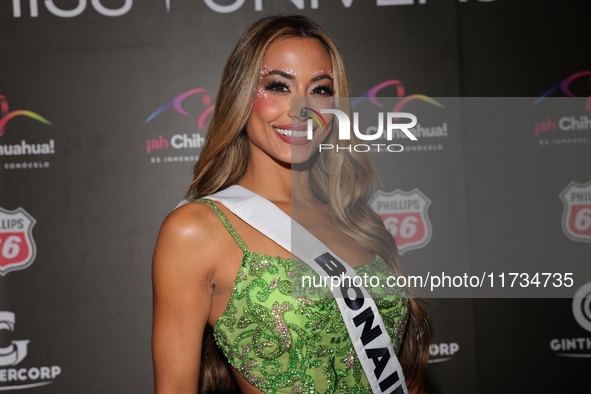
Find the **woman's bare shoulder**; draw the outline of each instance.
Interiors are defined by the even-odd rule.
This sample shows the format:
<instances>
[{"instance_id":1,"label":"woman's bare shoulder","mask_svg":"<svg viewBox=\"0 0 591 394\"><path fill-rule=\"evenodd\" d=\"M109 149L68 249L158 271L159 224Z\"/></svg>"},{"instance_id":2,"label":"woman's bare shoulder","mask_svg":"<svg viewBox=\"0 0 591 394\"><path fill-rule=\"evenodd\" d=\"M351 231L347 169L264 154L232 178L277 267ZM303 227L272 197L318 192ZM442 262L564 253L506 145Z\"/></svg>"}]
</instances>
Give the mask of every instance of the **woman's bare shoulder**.
<instances>
[{"instance_id":1,"label":"woman's bare shoulder","mask_svg":"<svg viewBox=\"0 0 591 394\"><path fill-rule=\"evenodd\" d=\"M215 226L219 221L217 214L206 203L191 202L177 208L170 213L166 218L163 223L161 230L173 232L176 236L189 237L189 238L204 235L208 232L210 228Z\"/></svg>"},{"instance_id":2,"label":"woman's bare shoulder","mask_svg":"<svg viewBox=\"0 0 591 394\"><path fill-rule=\"evenodd\" d=\"M186 263L187 268L195 267L196 263L201 269L210 262L215 261L215 257L220 248L218 243L210 241L223 235L224 228L217 214L207 205L203 203L188 203L172 211L165 219L161 227L155 250L154 259L155 263L165 260L165 264L173 264L181 269Z\"/></svg>"}]
</instances>

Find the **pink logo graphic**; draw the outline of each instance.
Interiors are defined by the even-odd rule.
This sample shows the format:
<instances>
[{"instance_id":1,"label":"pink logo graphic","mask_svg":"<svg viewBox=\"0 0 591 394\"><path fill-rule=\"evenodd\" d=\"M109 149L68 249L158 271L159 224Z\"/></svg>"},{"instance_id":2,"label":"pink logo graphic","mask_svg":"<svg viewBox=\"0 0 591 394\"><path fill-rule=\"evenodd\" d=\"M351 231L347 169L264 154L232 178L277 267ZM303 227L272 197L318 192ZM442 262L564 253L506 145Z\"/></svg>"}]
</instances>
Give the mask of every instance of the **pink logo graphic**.
<instances>
[{"instance_id":1,"label":"pink logo graphic","mask_svg":"<svg viewBox=\"0 0 591 394\"><path fill-rule=\"evenodd\" d=\"M52 125L52 123L43 117L31 111L25 110L19 110L10 112L8 102L4 96L0 94L0 137L5 134L8 122L15 117L20 116L24 116L29 117L45 124Z\"/></svg>"},{"instance_id":2,"label":"pink logo graphic","mask_svg":"<svg viewBox=\"0 0 591 394\"><path fill-rule=\"evenodd\" d=\"M408 250L418 249L427 245L431 239L432 231L432 227L428 217L427 211L431 202L420 190L415 188L411 191L407 192L397 189L388 193L379 190L371 204L372 209L379 214L382 219L387 230L391 233L395 240L401 255Z\"/></svg>"},{"instance_id":3,"label":"pink logo graphic","mask_svg":"<svg viewBox=\"0 0 591 394\"><path fill-rule=\"evenodd\" d=\"M404 98L396 104L391 112L398 112L409 102L413 100L421 100L438 107L445 108L442 104L430 97L420 94L412 94L405 97L405 89L401 81L397 80L387 80L375 86L354 100L351 104L352 108L365 98L368 98L371 103L379 107L385 106L378 100L377 95L379 91L389 86L396 86L396 96L388 96L391 97L399 97Z\"/></svg>"},{"instance_id":4,"label":"pink logo graphic","mask_svg":"<svg viewBox=\"0 0 591 394\"><path fill-rule=\"evenodd\" d=\"M205 129L207 125L207 121L215 106L211 104L211 98L207 90L202 88L198 88L187 91L179 95L155 111L147 118L145 122L148 123L169 108L172 107L176 112L186 116L191 116L182 106L184 100L194 95L202 94L202 103L204 107L198 118L198 126L200 130Z\"/></svg>"},{"instance_id":5,"label":"pink logo graphic","mask_svg":"<svg viewBox=\"0 0 591 394\"><path fill-rule=\"evenodd\" d=\"M574 241L587 242L591 242L591 180L583 185L572 181L560 195L560 197L564 204L564 209L562 221L562 227L564 232L567 237Z\"/></svg>"},{"instance_id":6,"label":"pink logo graphic","mask_svg":"<svg viewBox=\"0 0 591 394\"><path fill-rule=\"evenodd\" d=\"M555 85L542 94L534 103L534 106L541 102L544 98L548 97L558 91L569 97L584 97L586 96L577 95L572 92L573 87L572 86L575 81L588 81L591 87L591 71L580 71L566 78L559 83ZM591 111L591 94L589 94L586 102L585 107L587 111Z\"/></svg>"},{"instance_id":7,"label":"pink logo graphic","mask_svg":"<svg viewBox=\"0 0 591 394\"><path fill-rule=\"evenodd\" d=\"M32 228L35 224L36 220L22 208L11 211L0 208L0 277L11 271L24 269L31 265L35 258L36 254L36 246L32 234Z\"/></svg>"}]
</instances>

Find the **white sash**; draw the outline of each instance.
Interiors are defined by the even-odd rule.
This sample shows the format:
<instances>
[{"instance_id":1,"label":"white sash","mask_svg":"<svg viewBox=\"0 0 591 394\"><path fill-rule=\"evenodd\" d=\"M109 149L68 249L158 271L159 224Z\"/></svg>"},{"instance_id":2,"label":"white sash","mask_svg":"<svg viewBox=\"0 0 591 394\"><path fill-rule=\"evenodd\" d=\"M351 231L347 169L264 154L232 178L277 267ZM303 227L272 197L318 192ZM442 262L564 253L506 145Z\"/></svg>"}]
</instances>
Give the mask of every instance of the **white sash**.
<instances>
[{"instance_id":1,"label":"white sash","mask_svg":"<svg viewBox=\"0 0 591 394\"><path fill-rule=\"evenodd\" d=\"M321 242L304 228L271 202L243 187L235 185L205 198L220 202L238 217L285 249L305 262L321 277L338 276L352 279L341 281L342 285L331 289L341 312L356 352L374 393L395 394L408 394L403 372L392 346L391 341L375 303L364 287L356 287L352 281L357 276L353 268L339 258Z\"/></svg>"}]
</instances>

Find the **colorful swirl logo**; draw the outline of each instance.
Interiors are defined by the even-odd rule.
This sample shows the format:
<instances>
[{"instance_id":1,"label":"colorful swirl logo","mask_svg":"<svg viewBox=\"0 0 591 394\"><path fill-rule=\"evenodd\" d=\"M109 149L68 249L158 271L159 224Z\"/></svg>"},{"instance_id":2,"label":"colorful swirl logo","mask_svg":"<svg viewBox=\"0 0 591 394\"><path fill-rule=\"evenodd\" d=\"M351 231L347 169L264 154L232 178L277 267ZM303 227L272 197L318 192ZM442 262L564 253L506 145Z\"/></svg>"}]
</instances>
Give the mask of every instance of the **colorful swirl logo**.
<instances>
[{"instance_id":1,"label":"colorful swirl logo","mask_svg":"<svg viewBox=\"0 0 591 394\"><path fill-rule=\"evenodd\" d=\"M202 88L198 88L187 91L179 95L172 100L156 110L146 119L145 123L149 122L171 107L177 112L186 116L191 116L182 106L184 100L194 95L202 94L202 102L205 108L198 117L198 125L199 129L205 129L207 125L207 120L215 106L211 104L211 98L207 90Z\"/></svg>"},{"instance_id":2,"label":"colorful swirl logo","mask_svg":"<svg viewBox=\"0 0 591 394\"><path fill-rule=\"evenodd\" d=\"M31 111L25 110L18 110L10 112L8 102L5 96L0 95L0 137L4 135L7 129L7 123L12 119L18 116L25 116L31 118L48 125L52 125L52 123L40 115Z\"/></svg>"},{"instance_id":3,"label":"colorful swirl logo","mask_svg":"<svg viewBox=\"0 0 591 394\"><path fill-rule=\"evenodd\" d=\"M587 331L591 332L591 282L588 282L581 287L575 294L573 298L572 307L573 314L578 324Z\"/></svg>"},{"instance_id":4,"label":"colorful swirl logo","mask_svg":"<svg viewBox=\"0 0 591 394\"><path fill-rule=\"evenodd\" d=\"M582 77L591 76L591 71L581 71L571 75L549 89L540 96L534 103L534 105L537 105L547 97L559 91L565 95L569 97L586 97L584 96L577 95L572 92L572 84L577 80L582 80ZM590 93L586 102L585 107L587 111L591 111L591 95ZM591 78L588 78L590 82L590 88L591 86Z\"/></svg>"},{"instance_id":5,"label":"colorful swirl logo","mask_svg":"<svg viewBox=\"0 0 591 394\"><path fill-rule=\"evenodd\" d=\"M412 94L405 97L405 89L401 81L397 80L387 80L373 87L353 101L351 104L352 108L366 98L373 104L379 107L385 106L378 100L377 95L379 91L389 86L396 86L396 97L400 97L402 98L393 108L392 112L400 112L407 103L413 100L421 100L440 108L444 108L443 105L434 99L428 96L420 94Z\"/></svg>"}]
</instances>

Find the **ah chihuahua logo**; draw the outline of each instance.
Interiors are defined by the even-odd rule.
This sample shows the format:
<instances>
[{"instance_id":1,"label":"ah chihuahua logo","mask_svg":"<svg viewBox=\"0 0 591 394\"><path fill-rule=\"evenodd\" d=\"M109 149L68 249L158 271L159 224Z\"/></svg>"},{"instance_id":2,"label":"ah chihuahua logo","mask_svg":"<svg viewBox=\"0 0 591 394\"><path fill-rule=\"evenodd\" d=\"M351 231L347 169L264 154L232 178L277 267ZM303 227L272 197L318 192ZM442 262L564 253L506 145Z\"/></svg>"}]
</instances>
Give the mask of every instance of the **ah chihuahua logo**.
<instances>
[{"instance_id":1,"label":"ah chihuahua logo","mask_svg":"<svg viewBox=\"0 0 591 394\"><path fill-rule=\"evenodd\" d=\"M380 91L389 86L394 86L396 89L396 95L390 97L397 97L401 98L392 109L392 112L400 112L406 104L413 100L421 100L437 107L444 108L444 106L436 100L428 96L421 94L413 94L406 96L405 88L401 81L397 80L387 80L373 87L363 94L361 95L351 102L351 107L354 107L366 98L373 104L378 107L385 107L378 99L377 96Z\"/></svg>"},{"instance_id":2,"label":"ah chihuahua logo","mask_svg":"<svg viewBox=\"0 0 591 394\"><path fill-rule=\"evenodd\" d=\"M200 114L198 120L198 128L201 130L206 127L208 118L215 107L211 104L211 97L206 89L200 88L196 88L182 93L169 102L165 104L152 113L145 121L147 123L149 122L170 108L173 108L176 112L186 116L191 116L183 107L183 102L188 98L192 96L202 94L202 101L204 108Z\"/></svg>"},{"instance_id":3,"label":"ah chihuahua logo","mask_svg":"<svg viewBox=\"0 0 591 394\"><path fill-rule=\"evenodd\" d=\"M19 116L23 116L31 118L40 122L48 125L52 125L51 122L40 115L34 112L27 110L22 110L10 111L8 102L5 96L0 95L0 138L5 134L7 130L7 126L8 122L14 118Z\"/></svg>"},{"instance_id":4,"label":"ah chihuahua logo","mask_svg":"<svg viewBox=\"0 0 591 394\"><path fill-rule=\"evenodd\" d=\"M144 122L149 123L167 111L173 110L178 114L191 117L197 113L197 130L205 130L210 116L214 108L210 95L206 89L200 88L196 88L182 93L153 112ZM194 132L192 133L178 133L169 138L161 134L156 139L150 139L146 141L146 153L150 154L154 151L172 149L197 149L202 147L205 139L201 132ZM180 161L196 161L196 156L176 156L156 157L152 158L152 162L157 163L163 161L167 162ZM202 99L197 101L198 107L190 112L185 108L186 100L190 98L196 98L200 96ZM192 101L194 106L195 100Z\"/></svg>"},{"instance_id":5,"label":"ah chihuahua logo","mask_svg":"<svg viewBox=\"0 0 591 394\"><path fill-rule=\"evenodd\" d=\"M8 159L2 163L2 168L7 169L23 169L46 168L50 165L49 161L35 161L28 158L22 159L21 156L42 155L51 155L55 154L55 141L51 139L47 141L39 143L38 141L32 142L24 138L18 143L8 143L0 144L0 157ZM50 121L37 113L27 110L19 110L11 111L6 96L0 95L0 138L8 132L8 124L14 119L18 117L26 117L47 125L53 125ZM11 122L11 130L13 126Z\"/></svg>"},{"instance_id":6,"label":"ah chihuahua logo","mask_svg":"<svg viewBox=\"0 0 591 394\"><path fill-rule=\"evenodd\" d=\"M569 76L547 90L534 102L534 106L542 107L546 112L539 117L534 123L534 133L540 145L586 144L591 142L587 135L591 127L591 117L588 113L591 109L591 70L577 72ZM539 105L546 99L556 100L549 104Z\"/></svg>"},{"instance_id":7,"label":"ah chihuahua logo","mask_svg":"<svg viewBox=\"0 0 591 394\"><path fill-rule=\"evenodd\" d=\"M547 97L549 97L557 93L561 93L567 97L588 97L585 106L586 111L591 111L591 70L577 72L566 78L543 93L533 104L536 105L543 101Z\"/></svg>"}]
</instances>

